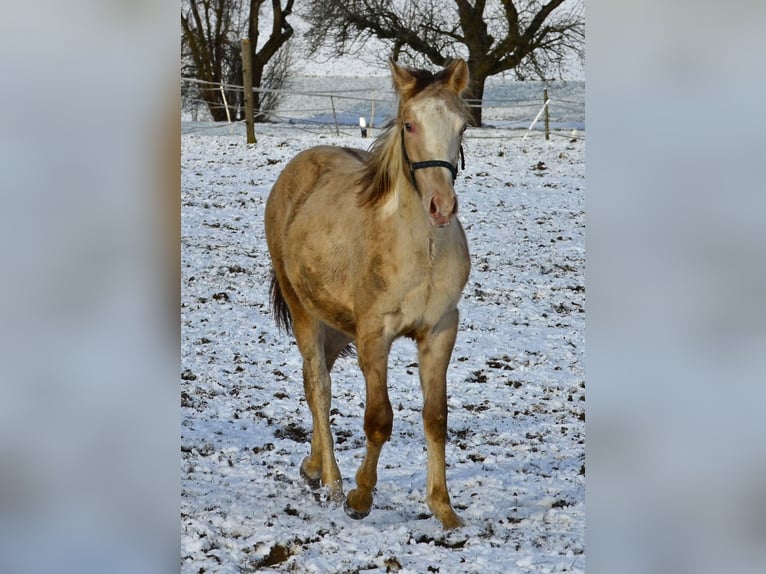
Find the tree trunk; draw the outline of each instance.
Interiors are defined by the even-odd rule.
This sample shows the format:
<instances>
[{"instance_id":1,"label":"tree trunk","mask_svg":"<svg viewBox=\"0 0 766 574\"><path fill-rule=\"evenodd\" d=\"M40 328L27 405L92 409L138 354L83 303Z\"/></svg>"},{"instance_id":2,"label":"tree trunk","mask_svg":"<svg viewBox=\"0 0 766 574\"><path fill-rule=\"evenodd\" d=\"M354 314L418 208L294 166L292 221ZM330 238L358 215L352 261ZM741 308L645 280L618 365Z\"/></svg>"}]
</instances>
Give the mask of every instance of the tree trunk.
<instances>
[{"instance_id":1,"label":"tree trunk","mask_svg":"<svg viewBox=\"0 0 766 574\"><path fill-rule=\"evenodd\" d=\"M483 99L487 74L479 66L473 65L469 60L470 87L464 95L465 99L469 100L472 122L474 126L479 127L482 125L482 113Z\"/></svg>"}]
</instances>

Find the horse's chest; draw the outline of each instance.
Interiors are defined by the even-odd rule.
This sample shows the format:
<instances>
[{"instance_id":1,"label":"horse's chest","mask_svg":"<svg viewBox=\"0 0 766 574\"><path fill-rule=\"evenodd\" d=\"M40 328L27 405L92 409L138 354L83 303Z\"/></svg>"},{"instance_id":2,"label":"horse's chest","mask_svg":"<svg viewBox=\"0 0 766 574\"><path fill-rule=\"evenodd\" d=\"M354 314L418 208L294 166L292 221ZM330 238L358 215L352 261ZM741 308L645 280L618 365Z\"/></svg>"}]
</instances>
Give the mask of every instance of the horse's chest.
<instances>
[{"instance_id":1,"label":"horse's chest","mask_svg":"<svg viewBox=\"0 0 766 574\"><path fill-rule=\"evenodd\" d=\"M467 250L464 243L453 246L449 251L443 253L417 268L411 268L404 282L408 289L403 290L400 307L405 323L413 325L434 325L440 320L444 313L456 306L468 278L469 262Z\"/></svg>"}]
</instances>

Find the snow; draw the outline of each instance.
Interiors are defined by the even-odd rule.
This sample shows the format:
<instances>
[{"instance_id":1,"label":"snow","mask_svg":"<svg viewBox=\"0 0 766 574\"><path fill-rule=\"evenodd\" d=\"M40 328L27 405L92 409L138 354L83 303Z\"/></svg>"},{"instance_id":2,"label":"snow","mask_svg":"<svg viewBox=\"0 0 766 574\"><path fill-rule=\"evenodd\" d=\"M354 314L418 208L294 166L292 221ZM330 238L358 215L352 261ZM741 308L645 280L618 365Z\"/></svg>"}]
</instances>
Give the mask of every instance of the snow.
<instances>
[{"instance_id":1,"label":"snow","mask_svg":"<svg viewBox=\"0 0 766 574\"><path fill-rule=\"evenodd\" d=\"M414 346L408 339L395 342L390 355L389 387L395 417L393 434L381 456L372 514L360 521L352 520L302 481L298 465L309 449L311 422L302 387L300 357L292 338L277 331L268 308L269 257L264 237L263 210L270 188L283 166L297 151L322 143L367 148L372 140L360 138L358 128L336 136L328 130L283 124L256 125L257 145L246 145L243 129L184 123L182 138L182 572L242 572L256 570L323 572L584 572L584 536L584 323L584 139L562 131L546 141L538 131L522 142L519 130L469 128L465 143L466 168L455 183L472 258L472 272L460 305L461 324L448 376L449 403L448 482L454 506L467 525L446 533L424 504L425 450L420 411L422 405ZM363 455L363 381L354 357L339 359L334 369L333 430L346 493Z\"/></svg>"}]
</instances>

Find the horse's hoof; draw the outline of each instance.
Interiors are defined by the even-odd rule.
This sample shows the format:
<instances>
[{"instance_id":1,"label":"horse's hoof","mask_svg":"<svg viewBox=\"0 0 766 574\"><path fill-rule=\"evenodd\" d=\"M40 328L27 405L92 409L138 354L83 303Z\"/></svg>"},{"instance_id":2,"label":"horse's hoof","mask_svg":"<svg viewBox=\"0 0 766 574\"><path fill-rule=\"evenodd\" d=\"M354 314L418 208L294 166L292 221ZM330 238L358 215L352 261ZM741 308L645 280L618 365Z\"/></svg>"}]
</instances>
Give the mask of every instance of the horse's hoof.
<instances>
[{"instance_id":1,"label":"horse's hoof","mask_svg":"<svg viewBox=\"0 0 766 574\"><path fill-rule=\"evenodd\" d=\"M460 528L464 526L464 522L454 513L451 515L441 519L442 525L444 530L450 530Z\"/></svg>"},{"instance_id":2,"label":"horse's hoof","mask_svg":"<svg viewBox=\"0 0 766 574\"><path fill-rule=\"evenodd\" d=\"M339 481L328 486L327 498L327 502L330 504L337 505L345 501L345 497L343 491L342 485Z\"/></svg>"},{"instance_id":3,"label":"horse's hoof","mask_svg":"<svg viewBox=\"0 0 766 574\"><path fill-rule=\"evenodd\" d=\"M359 520L364 518L370 514L370 508L363 512L360 512L354 509L349 505L347 499L344 503L344 510L347 515L352 519Z\"/></svg>"},{"instance_id":4,"label":"horse's hoof","mask_svg":"<svg viewBox=\"0 0 766 574\"><path fill-rule=\"evenodd\" d=\"M361 519L369 515L373 501L371 492L358 489L354 489L350 491L344 503L344 510L348 516L356 520ZM357 510L360 506L365 510Z\"/></svg>"},{"instance_id":5,"label":"horse's hoof","mask_svg":"<svg viewBox=\"0 0 766 574\"><path fill-rule=\"evenodd\" d=\"M300 475L312 490L318 490L321 486L321 481L319 477L311 477L304 469L302 465L300 468Z\"/></svg>"},{"instance_id":6,"label":"horse's hoof","mask_svg":"<svg viewBox=\"0 0 766 574\"><path fill-rule=\"evenodd\" d=\"M444 500L438 503L432 499L431 501L427 501L427 505L434 515L442 524L444 530L449 530L459 528L465 525L463 522L453 509L448 501L445 504Z\"/></svg>"}]
</instances>

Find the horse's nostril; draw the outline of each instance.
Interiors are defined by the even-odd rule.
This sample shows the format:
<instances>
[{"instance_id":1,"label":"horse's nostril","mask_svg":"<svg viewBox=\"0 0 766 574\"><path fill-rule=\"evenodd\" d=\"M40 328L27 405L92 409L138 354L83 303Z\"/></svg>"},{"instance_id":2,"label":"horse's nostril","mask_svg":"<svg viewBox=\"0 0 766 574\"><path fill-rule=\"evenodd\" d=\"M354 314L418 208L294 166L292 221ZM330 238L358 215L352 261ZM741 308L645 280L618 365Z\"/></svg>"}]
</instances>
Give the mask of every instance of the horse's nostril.
<instances>
[{"instance_id":1,"label":"horse's nostril","mask_svg":"<svg viewBox=\"0 0 766 574\"><path fill-rule=\"evenodd\" d=\"M439 207L437 203L436 196L431 199L429 211L431 215L437 215L439 212Z\"/></svg>"}]
</instances>

